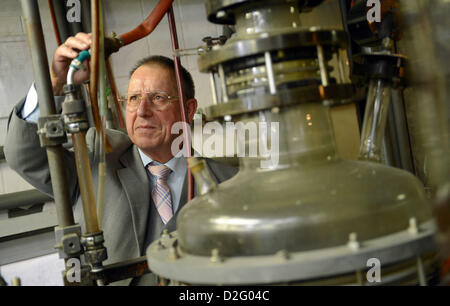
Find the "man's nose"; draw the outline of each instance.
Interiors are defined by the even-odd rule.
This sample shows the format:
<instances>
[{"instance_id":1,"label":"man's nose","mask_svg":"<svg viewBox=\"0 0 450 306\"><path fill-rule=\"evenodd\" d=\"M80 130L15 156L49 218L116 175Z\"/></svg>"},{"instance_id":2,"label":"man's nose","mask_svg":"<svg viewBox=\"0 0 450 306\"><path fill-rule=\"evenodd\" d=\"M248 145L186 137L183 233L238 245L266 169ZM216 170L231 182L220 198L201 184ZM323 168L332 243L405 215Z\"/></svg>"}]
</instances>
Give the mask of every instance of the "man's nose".
<instances>
[{"instance_id":1,"label":"man's nose","mask_svg":"<svg viewBox=\"0 0 450 306\"><path fill-rule=\"evenodd\" d=\"M149 98L144 96L140 102L138 106L137 113L138 116L145 117L149 117L153 115L153 111L151 105L151 101L148 99Z\"/></svg>"}]
</instances>

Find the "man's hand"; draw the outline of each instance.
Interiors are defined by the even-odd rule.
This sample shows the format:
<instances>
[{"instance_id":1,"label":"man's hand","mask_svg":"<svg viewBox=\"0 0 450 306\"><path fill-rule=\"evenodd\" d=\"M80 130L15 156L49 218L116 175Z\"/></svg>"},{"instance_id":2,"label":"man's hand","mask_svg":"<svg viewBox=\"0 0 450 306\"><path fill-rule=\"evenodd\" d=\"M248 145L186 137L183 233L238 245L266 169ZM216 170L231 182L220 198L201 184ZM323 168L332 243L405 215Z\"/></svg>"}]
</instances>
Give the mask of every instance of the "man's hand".
<instances>
[{"instance_id":1,"label":"man's hand","mask_svg":"<svg viewBox=\"0 0 450 306\"><path fill-rule=\"evenodd\" d=\"M62 44L55 51L50 71L51 73L51 78L54 95L63 95L63 87L67 81L67 74L72 60L76 58L81 51L89 49L91 45L91 34L83 33L79 32L75 37L70 37ZM82 62L86 69L75 72L74 77L74 83L82 83L89 79L90 72L89 71L89 60Z\"/></svg>"}]
</instances>

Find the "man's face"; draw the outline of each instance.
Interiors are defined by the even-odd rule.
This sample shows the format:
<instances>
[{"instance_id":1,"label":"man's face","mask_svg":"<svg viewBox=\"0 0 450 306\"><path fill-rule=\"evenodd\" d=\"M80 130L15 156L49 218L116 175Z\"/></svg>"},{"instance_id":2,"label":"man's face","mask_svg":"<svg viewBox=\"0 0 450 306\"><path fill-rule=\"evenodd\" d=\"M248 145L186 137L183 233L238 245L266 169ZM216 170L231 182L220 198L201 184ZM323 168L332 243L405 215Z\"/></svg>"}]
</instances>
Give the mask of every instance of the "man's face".
<instances>
[{"instance_id":1,"label":"man's face","mask_svg":"<svg viewBox=\"0 0 450 306\"><path fill-rule=\"evenodd\" d=\"M173 124L182 120L179 107L180 99L174 99L163 109L157 109L151 102L143 99L137 109L133 110L127 106L126 111L126 125L128 134L133 143L137 145L142 151L152 156L152 158L167 159L171 158L171 147L172 141L178 136L171 134L171 129ZM139 67L133 74L130 79L128 90L128 94L132 93L153 92L164 92L172 96L178 96L175 77L171 71L157 64L151 64ZM191 121L195 112L197 104L194 98L187 102L188 106L187 116L189 121Z\"/></svg>"}]
</instances>

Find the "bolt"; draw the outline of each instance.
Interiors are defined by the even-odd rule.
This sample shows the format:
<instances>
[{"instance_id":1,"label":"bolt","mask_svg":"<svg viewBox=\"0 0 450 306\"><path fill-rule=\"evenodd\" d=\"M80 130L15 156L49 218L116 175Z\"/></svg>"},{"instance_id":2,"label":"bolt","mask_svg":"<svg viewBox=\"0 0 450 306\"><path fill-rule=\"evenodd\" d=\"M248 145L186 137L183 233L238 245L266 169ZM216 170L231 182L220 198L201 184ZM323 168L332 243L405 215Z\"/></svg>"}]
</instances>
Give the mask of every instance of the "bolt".
<instances>
[{"instance_id":1,"label":"bolt","mask_svg":"<svg viewBox=\"0 0 450 306\"><path fill-rule=\"evenodd\" d=\"M226 15L225 11L221 10L222 11L218 11L216 15L216 18L220 19L221 18L225 17Z\"/></svg>"},{"instance_id":2,"label":"bolt","mask_svg":"<svg viewBox=\"0 0 450 306\"><path fill-rule=\"evenodd\" d=\"M172 237L168 230L166 229L164 229L161 236L163 238L172 238Z\"/></svg>"},{"instance_id":3,"label":"bolt","mask_svg":"<svg viewBox=\"0 0 450 306\"><path fill-rule=\"evenodd\" d=\"M161 250L165 249L165 247L161 240L158 240L157 249L157 250Z\"/></svg>"},{"instance_id":4,"label":"bolt","mask_svg":"<svg viewBox=\"0 0 450 306\"><path fill-rule=\"evenodd\" d=\"M175 247L171 247L169 250L169 260L177 260L179 257L179 255Z\"/></svg>"},{"instance_id":5,"label":"bolt","mask_svg":"<svg viewBox=\"0 0 450 306\"><path fill-rule=\"evenodd\" d=\"M221 262L223 261L223 259L220 255L219 253L219 249L216 248L212 250L211 255L210 261L214 263Z\"/></svg>"},{"instance_id":6,"label":"bolt","mask_svg":"<svg viewBox=\"0 0 450 306\"><path fill-rule=\"evenodd\" d=\"M276 254L278 257L282 257L281 258L286 260L290 258L290 255L288 251L283 249L283 250L278 251Z\"/></svg>"},{"instance_id":7,"label":"bolt","mask_svg":"<svg viewBox=\"0 0 450 306\"><path fill-rule=\"evenodd\" d=\"M408 232L413 235L418 234L419 230L418 229L417 222L416 218L413 217L409 219L409 225Z\"/></svg>"},{"instance_id":8,"label":"bolt","mask_svg":"<svg viewBox=\"0 0 450 306\"><path fill-rule=\"evenodd\" d=\"M360 244L357 239L357 233L353 232L349 234L349 240L347 244L347 245L351 250L356 251L360 248Z\"/></svg>"},{"instance_id":9,"label":"bolt","mask_svg":"<svg viewBox=\"0 0 450 306\"><path fill-rule=\"evenodd\" d=\"M20 278L16 277L15 276L12 280L12 286L21 286L21 282Z\"/></svg>"}]
</instances>

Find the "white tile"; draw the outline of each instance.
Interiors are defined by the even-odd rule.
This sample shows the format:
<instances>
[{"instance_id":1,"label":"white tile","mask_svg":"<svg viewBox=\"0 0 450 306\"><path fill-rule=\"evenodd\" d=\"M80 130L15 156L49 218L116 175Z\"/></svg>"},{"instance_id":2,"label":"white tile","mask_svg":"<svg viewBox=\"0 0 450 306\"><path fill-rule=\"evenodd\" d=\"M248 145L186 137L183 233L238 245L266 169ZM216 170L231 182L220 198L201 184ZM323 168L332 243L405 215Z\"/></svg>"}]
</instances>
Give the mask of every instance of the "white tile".
<instances>
[{"instance_id":1,"label":"white tile","mask_svg":"<svg viewBox=\"0 0 450 306\"><path fill-rule=\"evenodd\" d=\"M0 17L1 16L21 16L21 8L20 1L14 0L2 0L1 3Z\"/></svg>"},{"instance_id":2,"label":"white tile","mask_svg":"<svg viewBox=\"0 0 450 306\"><path fill-rule=\"evenodd\" d=\"M128 77L129 73L136 63L139 60L149 55L147 46L145 40L139 40L127 46L123 47L116 53L112 54L110 58L114 75L116 78L123 77Z\"/></svg>"},{"instance_id":3,"label":"white tile","mask_svg":"<svg viewBox=\"0 0 450 306\"><path fill-rule=\"evenodd\" d=\"M21 16L0 16L0 36L15 35L20 35L24 34L24 32L22 28L21 20Z\"/></svg>"},{"instance_id":4,"label":"white tile","mask_svg":"<svg viewBox=\"0 0 450 306\"><path fill-rule=\"evenodd\" d=\"M128 89L129 77L127 76L125 77L117 77L115 78L117 89L119 93L119 96L121 96L125 97L127 94Z\"/></svg>"},{"instance_id":5,"label":"white tile","mask_svg":"<svg viewBox=\"0 0 450 306\"><path fill-rule=\"evenodd\" d=\"M142 16L141 5L140 0L131 0L126 1L122 0L110 0L102 2L103 6L104 21L105 31L108 35L112 30L118 34L122 34L127 32L133 29L143 21Z\"/></svg>"}]
</instances>

